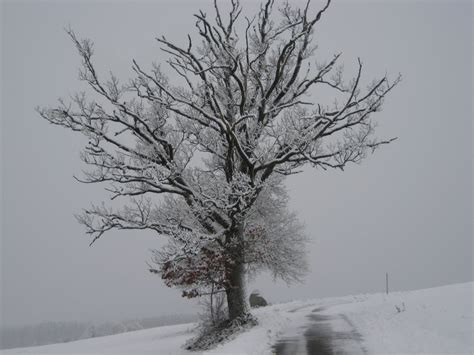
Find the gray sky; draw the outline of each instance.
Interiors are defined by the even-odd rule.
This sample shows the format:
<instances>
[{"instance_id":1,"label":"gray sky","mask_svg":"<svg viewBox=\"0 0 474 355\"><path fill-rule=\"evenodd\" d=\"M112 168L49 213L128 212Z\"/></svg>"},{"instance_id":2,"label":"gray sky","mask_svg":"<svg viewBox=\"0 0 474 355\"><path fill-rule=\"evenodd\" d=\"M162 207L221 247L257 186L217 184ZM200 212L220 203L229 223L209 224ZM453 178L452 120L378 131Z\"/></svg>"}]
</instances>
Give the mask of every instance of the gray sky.
<instances>
[{"instance_id":1,"label":"gray sky","mask_svg":"<svg viewBox=\"0 0 474 355\"><path fill-rule=\"evenodd\" d=\"M288 180L292 208L298 211L312 240L310 247L311 270L304 285L287 286L263 276L249 287L259 289L271 302L384 290L385 271L390 273L391 288L395 290L413 289L472 280L472 2L466 1L335 1L318 26L319 59L328 59L336 52L342 51L348 75L359 55L364 62L366 79L387 73L393 78L401 71L404 80L388 97L382 113L378 114L380 137L400 136L395 143L382 148L360 165L350 166L345 172L309 170ZM36 105L54 105L59 97L66 97L82 87L78 80L79 57L62 29L70 24L79 36L93 39L96 46L95 60L100 71L112 70L123 80L130 78L132 58L145 65L165 59L154 38L163 34L182 43L195 24L191 14L199 8L209 8L210 1L2 1L2 166L1 323L5 325L34 323L47 320L105 320L193 312L195 305L179 296L179 292L164 286L159 278L145 271L150 249L161 244L151 233L116 232L105 236L91 248L83 229L72 216L83 208L108 198L101 186L80 185L71 176L80 172L79 152L84 140L71 132L49 125L33 111ZM256 9L258 1L244 1L245 8Z\"/></svg>"}]
</instances>

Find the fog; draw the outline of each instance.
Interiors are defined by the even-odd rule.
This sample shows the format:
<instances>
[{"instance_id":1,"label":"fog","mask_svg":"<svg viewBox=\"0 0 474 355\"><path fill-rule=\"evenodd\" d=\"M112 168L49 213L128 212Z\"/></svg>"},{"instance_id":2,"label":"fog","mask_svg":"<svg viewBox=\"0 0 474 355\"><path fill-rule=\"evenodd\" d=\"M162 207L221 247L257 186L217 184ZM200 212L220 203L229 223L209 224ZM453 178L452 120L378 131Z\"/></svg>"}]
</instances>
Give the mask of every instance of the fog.
<instances>
[{"instance_id":1,"label":"fog","mask_svg":"<svg viewBox=\"0 0 474 355\"><path fill-rule=\"evenodd\" d=\"M472 2L466 1L354 1L333 3L317 28L317 59L330 59L334 53L342 52L347 76L353 73L358 56L364 63L366 80L387 74L393 79L401 72L404 80L388 95L383 111L377 114L379 138L400 137L395 142L380 149L361 164L348 166L345 171L307 170L288 179L292 208L298 212L311 239L309 247L310 270L303 284L286 285L265 274L250 283L249 290L257 289L271 302L348 294L385 291L385 272L389 273L391 290L415 289L472 280L472 78ZM131 59L148 66L153 61L164 62L165 57L154 38L163 35L182 44L194 29L193 13L201 8L211 11L211 1L176 1L2 1L2 12L2 153L1 324L6 325L30 324L50 320L113 320L197 311L196 304L180 297L180 292L166 287L157 276L147 272L146 262L150 257L149 249L159 247L162 241L150 232L115 232L107 234L93 246L73 216L83 208L109 198L102 186L80 184L73 179L83 168L78 156L85 139L63 129L47 124L34 110L35 106L54 105L59 97L67 97L84 87L78 80L79 56L63 29L70 25L80 37L90 37L95 43L95 59L98 69L106 75L110 69L124 81L132 76ZM243 5L250 14L258 8L258 1L243 1ZM314 0L315 10L323 3Z\"/></svg>"}]
</instances>

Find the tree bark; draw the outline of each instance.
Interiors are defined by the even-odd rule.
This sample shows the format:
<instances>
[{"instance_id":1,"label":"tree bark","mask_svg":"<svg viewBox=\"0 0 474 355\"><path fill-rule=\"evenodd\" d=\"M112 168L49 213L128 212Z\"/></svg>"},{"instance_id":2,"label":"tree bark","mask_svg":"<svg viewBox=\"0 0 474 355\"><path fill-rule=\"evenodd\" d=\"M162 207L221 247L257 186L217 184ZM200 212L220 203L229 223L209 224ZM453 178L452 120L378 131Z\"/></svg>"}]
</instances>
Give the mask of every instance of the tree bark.
<instances>
[{"instance_id":1,"label":"tree bark","mask_svg":"<svg viewBox=\"0 0 474 355\"><path fill-rule=\"evenodd\" d=\"M248 314L248 306L246 300L244 252L243 237L243 227L240 226L233 230L232 234L228 236L229 253L232 255L231 261L226 265L226 272L228 284L225 290L226 291L229 319L230 321Z\"/></svg>"},{"instance_id":2,"label":"tree bark","mask_svg":"<svg viewBox=\"0 0 474 355\"><path fill-rule=\"evenodd\" d=\"M231 320L241 317L248 313L248 309L246 300L245 287L245 275L244 264L240 263L239 265L234 265L229 272L229 281L230 285L226 289L226 290L229 318Z\"/></svg>"}]
</instances>

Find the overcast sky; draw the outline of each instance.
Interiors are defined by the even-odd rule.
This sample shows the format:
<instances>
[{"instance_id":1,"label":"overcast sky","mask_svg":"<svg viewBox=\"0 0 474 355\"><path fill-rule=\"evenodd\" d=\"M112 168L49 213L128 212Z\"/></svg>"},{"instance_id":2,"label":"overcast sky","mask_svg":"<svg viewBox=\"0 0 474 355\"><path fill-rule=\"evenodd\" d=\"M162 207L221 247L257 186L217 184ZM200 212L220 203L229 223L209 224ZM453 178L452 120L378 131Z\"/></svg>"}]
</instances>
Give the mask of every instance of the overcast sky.
<instances>
[{"instance_id":1,"label":"overcast sky","mask_svg":"<svg viewBox=\"0 0 474 355\"><path fill-rule=\"evenodd\" d=\"M292 208L298 211L312 240L309 251L311 269L304 284L289 287L266 276L260 278L249 287L256 288L272 302L384 290L385 272L389 273L391 290L414 289L472 280L472 21L472 3L468 1L394 1L334 1L317 28L318 59L324 60L341 51L349 75L358 56L364 61L366 80L387 74L393 79L401 71L404 80L387 98L383 112L378 114L378 135L383 138L397 136L397 141L380 149L360 165L350 166L343 172L310 170L288 179ZM163 34L181 44L194 27L193 12L199 8L210 9L210 1L2 1L2 212L1 285L2 325L26 324L49 320L107 320L195 312L195 304L179 297L179 292L165 287L159 278L146 272L149 249L159 247L160 241L151 233L118 232L106 235L90 249L88 238L73 216L91 203L108 199L102 187L79 184L71 177L82 169L78 155L85 139L41 120L33 108L38 105L54 105L59 97L67 97L83 86L78 81L79 57L63 30L69 24L79 36L93 38L96 48L95 60L100 71L112 70L125 81L132 75L131 62L133 58L144 65L165 60L154 38ZM257 8L258 1L244 1L244 6L250 14ZM314 1L315 10L322 4Z\"/></svg>"}]
</instances>

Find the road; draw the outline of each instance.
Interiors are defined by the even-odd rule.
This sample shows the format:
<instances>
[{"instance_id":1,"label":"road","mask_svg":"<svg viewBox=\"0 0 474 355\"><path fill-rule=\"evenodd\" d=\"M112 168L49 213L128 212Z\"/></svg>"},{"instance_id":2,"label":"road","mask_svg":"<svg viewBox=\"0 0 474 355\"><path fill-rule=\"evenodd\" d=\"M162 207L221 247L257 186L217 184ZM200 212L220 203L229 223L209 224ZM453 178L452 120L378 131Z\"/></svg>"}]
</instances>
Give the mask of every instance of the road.
<instances>
[{"instance_id":1,"label":"road","mask_svg":"<svg viewBox=\"0 0 474 355\"><path fill-rule=\"evenodd\" d=\"M312 354L323 355L366 354L366 352L361 344L362 338L355 329L348 318L343 315L325 315L323 312L326 308L321 307L313 309L308 309L296 308L292 312L309 312L306 316L310 322L297 328L289 328L286 332L273 347L274 354L279 355L299 355Z\"/></svg>"}]
</instances>

